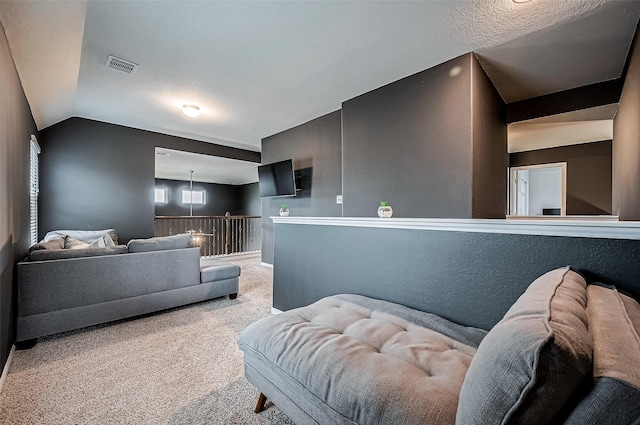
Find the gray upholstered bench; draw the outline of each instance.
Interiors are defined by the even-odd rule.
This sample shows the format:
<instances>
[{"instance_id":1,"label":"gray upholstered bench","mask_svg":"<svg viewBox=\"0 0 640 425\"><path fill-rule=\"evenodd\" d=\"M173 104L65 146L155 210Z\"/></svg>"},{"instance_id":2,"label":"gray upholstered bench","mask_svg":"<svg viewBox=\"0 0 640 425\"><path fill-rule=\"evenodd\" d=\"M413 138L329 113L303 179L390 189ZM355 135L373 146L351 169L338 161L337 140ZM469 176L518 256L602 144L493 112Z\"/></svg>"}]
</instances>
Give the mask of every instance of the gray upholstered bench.
<instances>
[{"instance_id":1,"label":"gray upholstered bench","mask_svg":"<svg viewBox=\"0 0 640 425\"><path fill-rule=\"evenodd\" d=\"M245 376L298 424L420 424L433 423L435 417L455 417L458 397L466 372L480 342L487 332L476 328L464 327L432 314L417 311L400 305L356 295L344 294L323 299L307 307L290 311L253 324L243 332L238 344L244 352Z\"/></svg>"},{"instance_id":2,"label":"gray upholstered bench","mask_svg":"<svg viewBox=\"0 0 640 425\"><path fill-rule=\"evenodd\" d=\"M229 299L233 299L237 298L238 292L238 281L241 271L240 266L230 263L226 261L214 258L201 258L200 263L200 279L203 284L207 283L218 282L222 285L228 285L235 288L235 290L230 289Z\"/></svg>"},{"instance_id":3,"label":"gray upholstered bench","mask_svg":"<svg viewBox=\"0 0 640 425\"><path fill-rule=\"evenodd\" d=\"M238 342L244 353L245 375L261 392L255 412L262 411L266 396L298 425L313 424L399 424L466 425L489 424L518 425L640 425L640 306L637 301L609 287L587 286L583 277L566 267L546 273L534 281L497 324L489 331L458 325L438 316L391 303L355 295L338 295L325 298L311 305L262 319L244 330Z\"/></svg>"}]
</instances>

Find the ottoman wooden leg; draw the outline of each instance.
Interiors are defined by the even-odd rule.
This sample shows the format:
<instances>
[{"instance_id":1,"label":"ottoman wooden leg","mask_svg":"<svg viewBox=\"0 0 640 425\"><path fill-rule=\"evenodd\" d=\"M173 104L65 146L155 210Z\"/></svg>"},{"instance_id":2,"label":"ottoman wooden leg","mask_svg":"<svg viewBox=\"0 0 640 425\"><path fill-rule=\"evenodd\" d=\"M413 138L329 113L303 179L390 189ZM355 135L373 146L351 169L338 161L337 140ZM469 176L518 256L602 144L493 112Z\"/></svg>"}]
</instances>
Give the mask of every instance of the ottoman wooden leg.
<instances>
[{"instance_id":1,"label":"ottoman wooden leg","mask_svg":"<svg viewBox=\"0 0 640 425\"><path fill-rule=\"evenodd\" d=\"M229 299L231 299L232 300L237 298L238 294L239 293L231 293L233 294L229 294Z\"/></svg>"},{"instance_id":2,"label":"ottoman wooden leg","mask_svg":"<svg viewBox=\"0 0 640 425\"><path fill-rule=\"evenodd\" d=\"M254 411L255 413L259 413L264 410L264 407L267 399L265 395L262 393L260 393L256 407Z\"/></svg>"}]
</instances>

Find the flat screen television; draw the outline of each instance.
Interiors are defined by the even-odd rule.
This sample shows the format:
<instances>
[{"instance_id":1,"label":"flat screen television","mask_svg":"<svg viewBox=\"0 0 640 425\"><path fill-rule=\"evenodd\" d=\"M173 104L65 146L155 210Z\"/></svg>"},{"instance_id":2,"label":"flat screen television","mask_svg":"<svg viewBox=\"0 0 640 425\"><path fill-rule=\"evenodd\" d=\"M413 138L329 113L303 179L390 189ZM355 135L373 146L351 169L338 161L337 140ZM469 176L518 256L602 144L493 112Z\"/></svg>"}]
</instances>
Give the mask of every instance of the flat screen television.
<instances>
[{"instance_id":1,"label":"flat screen television","mask_svg":"<svg viewBox=\"0 0 640 425\"><path fill-rule=\"evenodd\" d=\"M260 196L263 197L292 196L296 196L296 186L292 159L282 161L258 166L258 173Z\"/></svg>"}]
</instances>

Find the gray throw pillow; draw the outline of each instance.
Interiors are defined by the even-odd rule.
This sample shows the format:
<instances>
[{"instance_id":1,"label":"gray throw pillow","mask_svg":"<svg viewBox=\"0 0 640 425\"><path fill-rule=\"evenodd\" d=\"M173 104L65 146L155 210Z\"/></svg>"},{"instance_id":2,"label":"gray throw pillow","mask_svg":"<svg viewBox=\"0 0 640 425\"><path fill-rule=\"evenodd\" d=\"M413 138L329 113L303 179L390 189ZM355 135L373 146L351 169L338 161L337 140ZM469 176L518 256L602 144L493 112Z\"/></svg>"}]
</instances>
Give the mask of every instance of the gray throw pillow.
<instances>
[{"instance_id":1,"label":"gray throw pillow","mask_svg":"<svg viewBox=\"0 0 640 425\"><path fill-rule=\"evenodd\" d=\"M596 425L631 424L635 419L640 420L640 306L636 300L617 291L615 287L605 287L598 284L587 287L589 325L594 344L593 358L594 362L593 371L594 386L572 411L564 425Z\"/></svg>"},{"instance_id":2,"label":"gray throw pillow","mask_svg":"<svg viewBox=\"0 0 640 425\"><path fill-rule=\"evenodd\" d=\"M586 283L582 277L568 268L552 270L535 280L483 340L471 363L461 390L456 420L457 425L481 424L524 425L543 425L551 422L591 368L592 342L588 329L586 306L587 302Z\"/></svg>"}]
</instances>

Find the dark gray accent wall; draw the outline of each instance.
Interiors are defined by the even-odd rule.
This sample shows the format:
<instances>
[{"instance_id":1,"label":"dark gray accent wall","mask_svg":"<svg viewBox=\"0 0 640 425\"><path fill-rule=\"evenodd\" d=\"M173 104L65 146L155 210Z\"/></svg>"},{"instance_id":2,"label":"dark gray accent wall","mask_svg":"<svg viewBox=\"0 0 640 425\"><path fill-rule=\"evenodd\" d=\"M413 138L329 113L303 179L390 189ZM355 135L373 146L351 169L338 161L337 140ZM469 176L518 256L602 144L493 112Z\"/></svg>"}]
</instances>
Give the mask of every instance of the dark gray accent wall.
<instances>
[{"instance_id":1,"label":"dark gray accent wall","mask_svg":"<svg viewBox=\"0 0 640 425\"><path fill-rule=\"evenodd\" d=\"M612 198L614 215L618 215L621 220L640 220L640 91L640 32L636 31L628 62L628 67L617 114L614 120L613 147L613 189Z\"/></svg>"},{"instance_id":2,"label":"dark gray accent wall","mask_svg":"<svg viewBox=\"0 0 640 425\"><path fill-rule=\"evenodd\" d=\"M262 140L262 163L266 164L293 158L294 169L302 177L303 189L294 197L262 198L262 262L273 264L273 224L270 217L277 216L282 204L287 204L291 216L342 216L342 206L336 204L336 195L342 194L341 137L341 111L335 111L301 125L266 138Z\"/></svg>"},{"instance_id":3,"label":"dark gray accent wall","mask_svg":"<svg viewBox=\"0 0 640 425\"><path fill-rule=\"evenodd\" d=\"M461 324L490 330L535 278L550 270L568 265L584 274L588 281L599 281L615 285L639 298L640 294L640 264L637 260L640 241L611 239L462 232L287 224L276 224L273 300L273 306L283 311L310 304L326 296L342 293L354 293L390 301L437 314Z\"/></svg>"},{"instance_id":4,"label":"dark gray accent wall","mask_svg":"<svg viewBox=\"0 0 640 425\"><path fill-rule=\"evenodd\" d=\"M506 114L507 123L511 123L552 115L606 105L618 103L621 95L623 82L620 78L614 80L606 81L533 98L511 103L507 105Z\"/></svg>"},{"instance_id":5,"label":"dark gray accent wall","mask_svg":"<svg viewBox=\"0 0 640 425\"><path fill-rule=\"evenodd\" d=\"M473 169L472 176L472 218L505 218L507 211L507 180L505 176L508 163L506 116L505 105L497 90L474 55L471 61L472 71L472 92L471 96L472 104Z\"/></svg>"},{"instance_id":6,"label":"dark gray accent wall","mask_svg":"<svg viewBox=\"0 0 640 425\"><path fill-rule=\"evenodd\" d=\"M153 222L155 207L153 200L153 191L155 180L155 147L159 147L256 162L260 162L260 153L223 146L80 118L71 118L41 131L41 143L43 150L41 157L42 168L40 213L41 221L40 234L56 229L84 229L116 228L123 244L132 238L144 238L153 236Z\"/></svg>"},{"instance_id":7,"label":"dark gray accent wall","mask_svg":"<svg viewBox=\"0 0 640 425\"><path fill-rule=\"evenodd\" d=\"M261 216L261 201L258 182L239 186L239 214L246 215Z\"/></svg>"},{"instance_id":8,"label":"dark gray accent wall","mask_svg":"<svg viewBox=\"0 0 640 425\"><path fill-rule=\"evenodd\" d=\"M29 246L30 217L29 210L29 156L31 135L38 137L38 132L17 71L13 60L4 29L0 23L0 370L4 368L15 339L15 321L14 264L25 256Z\"/></svg>"},{"instance_id":9,"label":"dark gray accent wall","mask_svg":"<svg viewBox=\"0 0 640 425\"><path fill-rule=\"evenodd\" d=\"M612 140L596 142L516 153L510 154L510 166L516 167L521 166L562 162L567 162L566 210L568 215L610 215L612 211Z\"/></svg>"},{"instance_id":10,"label":"dark gray accent wall","mask_svg":"<svg viewBox=\"0 0 640 425\"><path fill-rule=\"evenodd\" d=\"M471 217L472 206L471 191L472 162L471 139L471 66L470 55L465 55L347 101L342 104L343 122L343 158L344 216L376 217L379 201L388 201L393 208L395 217ZM455 77L450 76L450 71L455 68L461 70Z\"/></svg>"},{"instance_id":11,"label":"dark gray accent wall","mask_svg":"<svg viewBox=\"0 0 640 425\"><path fill-rule=\"evenodd\" d=\"M499 173L504 178L507 164L506 147L506 125L504 121L503 102L473 55L469 53L347 101L342 104L343 128L343 179L345 216L375 216L380 201L386 200L392 205L395 217L419 217L480 218L504 216L506 209L506 187L497 178Z\"/></svg>"},{"instance_id":12,"label":"dark gray accent wall","mask_svg":"<svg viewBox=\"0 0 640 425\"><path fill-rule=\"evenodd\" d=\"M208 216L216 216L225 215L226 211L233 215L246 215L241 209L242 186L199 182L193 182L193 190L204 190L206 203L202 205L193 204L193 215ZM155 216L186 216L190 215L190 204L182 204L182 190L190 190L190 182L164 179L155 179L155 188L167 188L168 199L168 203L155 203Z\"/></svg>"}]
</instances>

